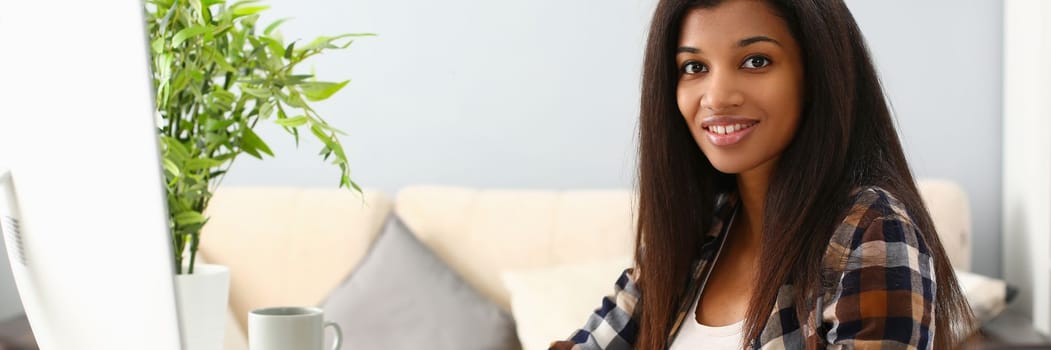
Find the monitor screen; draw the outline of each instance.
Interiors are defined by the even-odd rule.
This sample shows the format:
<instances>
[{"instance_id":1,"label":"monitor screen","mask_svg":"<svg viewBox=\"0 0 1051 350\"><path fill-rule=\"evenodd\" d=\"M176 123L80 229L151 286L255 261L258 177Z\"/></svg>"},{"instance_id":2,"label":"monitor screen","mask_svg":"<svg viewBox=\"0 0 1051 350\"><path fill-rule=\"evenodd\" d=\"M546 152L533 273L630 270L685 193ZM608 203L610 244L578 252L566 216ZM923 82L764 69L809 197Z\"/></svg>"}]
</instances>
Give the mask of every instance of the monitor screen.
<instances>
[{"instance_id":1,"label":"monitor screen","mask_svg":"<svg viewBox=\"0 0 1051 350\"><path fill-rule=\"evenodd\" d=\"M141 1L34 1L0 0L0 42L4 43L0 63L0 166L10 170L2 200L7 218L2 229L12 273L30 325L41 349L180 349L171 246L149 74L143 5Z\"/></svg>"}]
</instances>

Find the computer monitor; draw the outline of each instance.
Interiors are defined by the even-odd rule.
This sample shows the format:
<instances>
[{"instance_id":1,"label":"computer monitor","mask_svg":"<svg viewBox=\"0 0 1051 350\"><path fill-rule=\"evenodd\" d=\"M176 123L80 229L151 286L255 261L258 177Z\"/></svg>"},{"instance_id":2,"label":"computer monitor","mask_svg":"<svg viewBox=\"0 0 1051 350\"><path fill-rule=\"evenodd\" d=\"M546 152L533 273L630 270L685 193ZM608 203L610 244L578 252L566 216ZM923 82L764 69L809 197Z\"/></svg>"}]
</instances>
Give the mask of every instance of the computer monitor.
<instances>
[{"instance_id":1,"label":"computer monitor","mask_svg":"<svg viewBox=\"0 0 1051 350\"><path fill-rule=\"evenodd\" d=\"M0 185L0 206L4 219L3 233L11 269L28 319L41 349L181 349L174 283L174 271L151 89L142 1L132 0L106 1L60 0L42 1L0 0L0 166L10 170Z\"/></svg>"}]
</instances>

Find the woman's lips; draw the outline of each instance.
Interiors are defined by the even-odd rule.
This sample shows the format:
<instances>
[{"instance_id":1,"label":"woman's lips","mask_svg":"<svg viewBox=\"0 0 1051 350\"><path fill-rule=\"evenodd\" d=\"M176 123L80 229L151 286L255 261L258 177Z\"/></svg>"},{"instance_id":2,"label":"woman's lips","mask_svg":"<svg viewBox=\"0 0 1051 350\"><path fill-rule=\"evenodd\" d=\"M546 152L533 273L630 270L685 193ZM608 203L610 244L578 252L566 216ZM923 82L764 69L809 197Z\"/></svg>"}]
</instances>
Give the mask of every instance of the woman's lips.
<instances>
[{"instance_id":1,"label":"woman's lips","mask_svg":"<svg viewBox=\"0 0 1051 350\"><path fill-rule=\"evenodd\" d=\"M702 128L710 141L717 146L729 146L738 143L752 131L758 123L758 121L738 118L719 118L721 119L709 120L702 123Z\"/></svg>"}]
</instances>

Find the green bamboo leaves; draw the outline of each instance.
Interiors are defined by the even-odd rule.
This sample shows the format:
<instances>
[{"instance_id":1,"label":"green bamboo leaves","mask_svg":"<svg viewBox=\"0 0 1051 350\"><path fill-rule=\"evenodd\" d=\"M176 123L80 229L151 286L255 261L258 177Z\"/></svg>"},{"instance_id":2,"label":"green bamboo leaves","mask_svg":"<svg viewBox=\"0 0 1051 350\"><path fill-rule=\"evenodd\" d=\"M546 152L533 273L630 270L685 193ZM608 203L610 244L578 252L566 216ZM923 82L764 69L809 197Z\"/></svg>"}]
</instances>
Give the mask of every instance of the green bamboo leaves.
<instances>
[{"instance_id":1,"label":"green bamboo leaves","mask_svg":"<svg viewBox=\"0 0 1051 350\"><path fill-rule=\"evenodd\" d=\"M350 166L338 135L346 135L330 125L309 104L328 99L343 89L350 81L329 82L319 81L313 75L296 72L299 64L322 52L347 48L357 38L375 35L366 33L319 37L307 43L296 41L286 43L277 29L289 19L274 21L261 30L257 26L259 15L270 7L255 0L239 1L229 4L223 0L148 0L146 7L160 138L167 191L176 267L181 274L184 255L189 247L189 273L192 273L200 231L208 220L204 213L212 194L236 159L243 154L261 159L274 156L272 148L253 130L260 121L275 123L289 133L299 145L300 128L308 128L310 135L323 143L320 156L340 168L339 186L360 191L360 187L350 178Z\"/></svg>"}]
</instances>

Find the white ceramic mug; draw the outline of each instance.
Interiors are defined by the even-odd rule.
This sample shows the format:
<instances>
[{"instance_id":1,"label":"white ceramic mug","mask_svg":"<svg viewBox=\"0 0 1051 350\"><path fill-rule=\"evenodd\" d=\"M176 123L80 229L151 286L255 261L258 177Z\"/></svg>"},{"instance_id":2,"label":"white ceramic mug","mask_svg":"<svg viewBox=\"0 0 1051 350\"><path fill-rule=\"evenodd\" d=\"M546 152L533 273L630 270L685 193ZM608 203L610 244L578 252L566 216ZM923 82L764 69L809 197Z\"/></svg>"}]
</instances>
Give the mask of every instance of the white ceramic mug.
<instances>
[{"instance_id":1,"label":"white ceramic mug","mask_svg":"<svg viewBox=\"0 0 1051 350\"><path fill-rule=\"evenodd\" d=\"M342 341L342 331L338 324L324 320L324 311L318 308L308 307L272 307L252 310L249 314L248 326L249 330L249 350L322 350L324 339L324 327L332 326L336 330L332 350L340 349Z\"/></svg>"}]
</instances>

